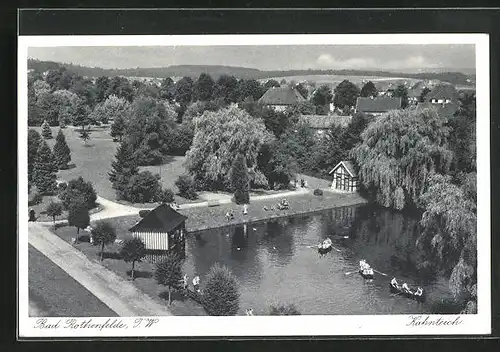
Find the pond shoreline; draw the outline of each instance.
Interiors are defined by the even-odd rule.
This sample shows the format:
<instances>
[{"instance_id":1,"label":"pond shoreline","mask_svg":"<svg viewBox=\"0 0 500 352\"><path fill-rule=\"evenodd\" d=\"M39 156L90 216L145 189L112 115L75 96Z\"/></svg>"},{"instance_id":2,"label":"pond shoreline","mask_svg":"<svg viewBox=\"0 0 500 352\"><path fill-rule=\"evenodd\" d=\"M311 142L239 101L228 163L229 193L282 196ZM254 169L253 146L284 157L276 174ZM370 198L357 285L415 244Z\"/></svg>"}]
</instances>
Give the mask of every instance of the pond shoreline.
<instances>
[{"instance_id":1,"label":"pond shoreline","mask_svg":"<svg viewBox=\"0 0 500 352\"><path fill-rule=\"evenodd\" d=\"M253 201L248 205L248 215L243 215L243 206L232 203L220 205L215 207L208 207L185 209L177 210L182 214L187 216L186 225L186 230L190 233L196 233L211 229L227 227L238 225L249 224L286 217L302 215L307 215L315 212L344 207L367 204L368 200L355 193L338 193L325 191L323 196L314 196L312 193L303 194L287 197L290 206L288 210L263 210L264 205L269 208L277 205L280 199L269 199ZM229 210L233 210L234 214L234 219L228 221L224 216Z\"/></svg>"}]
</instances>

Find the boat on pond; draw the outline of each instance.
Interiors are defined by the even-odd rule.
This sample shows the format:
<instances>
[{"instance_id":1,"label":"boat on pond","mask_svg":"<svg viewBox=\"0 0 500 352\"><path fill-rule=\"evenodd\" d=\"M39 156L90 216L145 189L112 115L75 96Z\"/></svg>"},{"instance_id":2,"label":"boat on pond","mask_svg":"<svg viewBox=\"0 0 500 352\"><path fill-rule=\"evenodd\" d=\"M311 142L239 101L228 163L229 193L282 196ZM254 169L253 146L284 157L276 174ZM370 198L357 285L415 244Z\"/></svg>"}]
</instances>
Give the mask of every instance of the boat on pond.
<instances>
[{"instance_id":1,"label":"boat on pond","mask_svg":"<svg viewBox=\"0 0 500 352\"><path fill-rule=\"evenodd\" d=\"M359 272L365 279L373 279L374 277L374 272L370 265L363 259L364 260L360 260L359 265L360 265Z\"/></svg>"},{"instance_id":2,"label":"boat on pond","mask_svg":"<svg viewBox=\"0 0 500 352\"><path fill-rule=\"evenodd\" d=\"M331 250L332 248L332 244L333 244L331 239L329 238L328 238L322 242L323 243L318 244L318 251L321 253L325 253Z\"/></svg>"},{"instance_id":3,"label":"boat on pond","mask_svg":"<svg viewBox=\"0 0 500 352\"><path fill-rule=\"evenodd\" d=\"M423 302L425 300L425 296L422 288L420 287L410 287L405 283L404 282L401 286L394 277L393 278L389 284L391 293L401 295L415 300L419 302Z\"/></svg>"}]
</instances>

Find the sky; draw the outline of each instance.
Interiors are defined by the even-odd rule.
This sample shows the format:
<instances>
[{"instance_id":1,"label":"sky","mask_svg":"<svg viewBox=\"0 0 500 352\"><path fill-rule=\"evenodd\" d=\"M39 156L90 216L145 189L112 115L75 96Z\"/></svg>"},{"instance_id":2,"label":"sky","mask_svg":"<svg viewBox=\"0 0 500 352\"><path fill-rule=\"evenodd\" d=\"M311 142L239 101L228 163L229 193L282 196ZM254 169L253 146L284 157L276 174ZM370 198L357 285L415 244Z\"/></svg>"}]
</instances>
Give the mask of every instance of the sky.
<instances>
[{"instance_id":1,"label":"sky","mask_svg":"<svg viewBox=\"0 0 500 352\"><path fill-rule=\"evenodd\" d=\"M473 45L450 45L434 44L432 45L328 45L236 46L139 46L130 47L118 46L94 47L30 47L27 56L35 59L77 64L84 66L107 68L131 68L164 67L174 65L219 65L255 68L262 70L321 69L360 69L405 70L434 69L444 68L449 69L475 69L475 51Z\"/></svg>"}]
</instances>

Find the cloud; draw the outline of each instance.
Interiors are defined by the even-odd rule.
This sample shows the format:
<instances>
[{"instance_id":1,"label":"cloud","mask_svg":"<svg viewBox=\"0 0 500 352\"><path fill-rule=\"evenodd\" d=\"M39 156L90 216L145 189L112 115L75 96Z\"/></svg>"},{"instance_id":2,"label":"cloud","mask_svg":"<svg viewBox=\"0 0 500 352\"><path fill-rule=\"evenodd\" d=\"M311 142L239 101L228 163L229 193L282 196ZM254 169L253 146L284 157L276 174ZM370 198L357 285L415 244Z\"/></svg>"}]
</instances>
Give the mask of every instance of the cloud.
<instances>
[{"instance_id":1,"label":"cloud","mask_svg":"<svg viewBox=\"0 0 500 352\"><path fill-rule=\"evenodd\" d=\"M378 60L374 58L366 57L355 57L343 60L339 60L329 54L321 54L317 59L315 65L317 68L324 69L409 69L432 68L439 67L439 63L432 62L423 56L422 55L410 56L403 59L395 60Z\"/></svg>"}]
</instances>

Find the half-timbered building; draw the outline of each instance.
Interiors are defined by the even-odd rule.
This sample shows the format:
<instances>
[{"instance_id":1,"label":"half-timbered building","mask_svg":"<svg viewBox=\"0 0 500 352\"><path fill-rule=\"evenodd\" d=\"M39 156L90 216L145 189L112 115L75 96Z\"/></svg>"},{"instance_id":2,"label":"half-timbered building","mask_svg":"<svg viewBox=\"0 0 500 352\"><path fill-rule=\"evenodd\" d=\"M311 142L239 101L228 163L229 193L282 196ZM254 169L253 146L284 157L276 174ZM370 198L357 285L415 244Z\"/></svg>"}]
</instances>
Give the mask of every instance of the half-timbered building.
<instances>
[{"instance_id":1,"label":"half-timbered building","mask_svg":"<svg viewBox=\"0 0 500 352\"><path fill-rule=\"evenodd\" d=\"M350 161L340 161L328 174L333 175L333 179L332 183L331 188L337 191L352 192L356 192L359 188L359 179L353 165Z\"/></svg>"}]
</instances>

